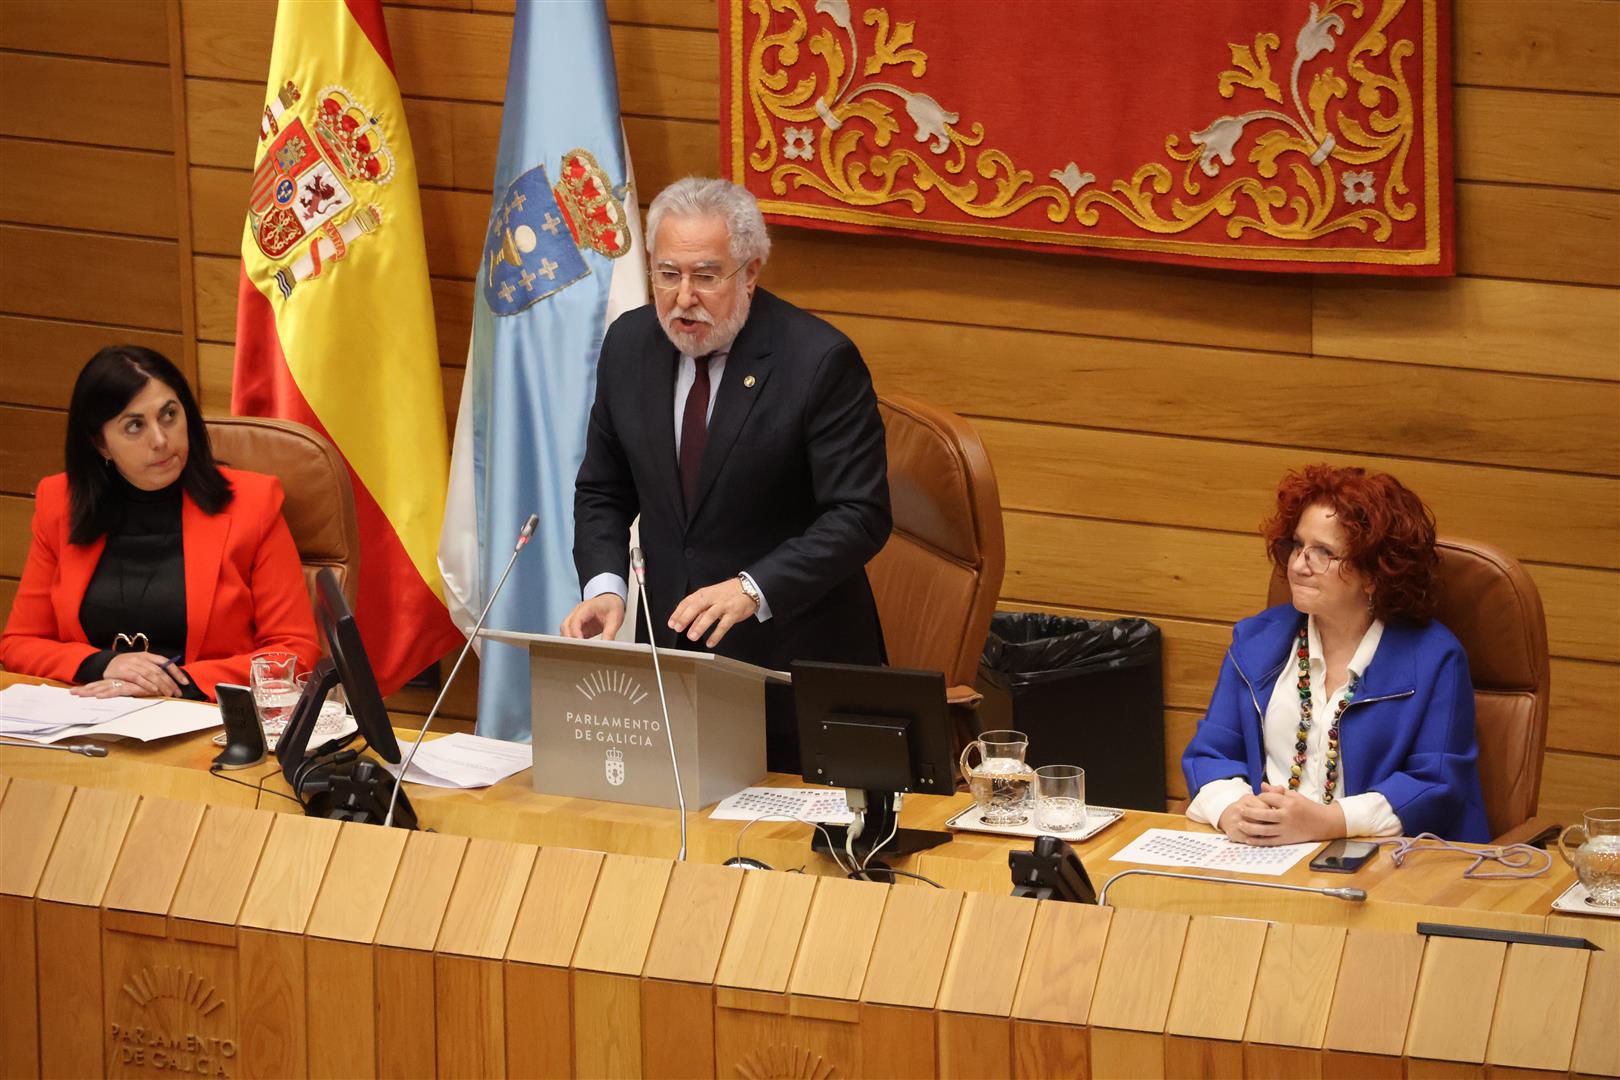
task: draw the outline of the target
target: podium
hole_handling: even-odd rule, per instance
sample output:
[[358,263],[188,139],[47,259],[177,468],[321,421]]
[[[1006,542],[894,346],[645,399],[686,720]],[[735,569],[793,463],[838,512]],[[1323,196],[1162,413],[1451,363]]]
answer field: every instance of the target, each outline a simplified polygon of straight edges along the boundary
[[[678,805],[651,646],[647,645],[485,629],[479,636],[495,642],[522,647],[530,652],[534,790],[546,794],[672,808]],[[764,686],[770,682],[789,683],[789,675],[708,653],[662,650],[658,651],[686,804],[692,808],[710,805],[760,780],[766,774]]]

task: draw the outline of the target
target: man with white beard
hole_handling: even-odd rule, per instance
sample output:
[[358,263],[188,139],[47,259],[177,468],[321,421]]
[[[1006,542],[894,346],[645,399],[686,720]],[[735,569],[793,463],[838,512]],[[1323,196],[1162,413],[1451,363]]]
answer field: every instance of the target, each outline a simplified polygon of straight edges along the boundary
[[660,646],[708,650],[778,670],[799,659],[877,664],[885,658],[878,615],[864,568],[889,537],[891,523],[884,435],[868,370],[854,344],[837,329],[756,286],[771,245],[753,195],[721,179],[686,178],[662,191],[651,205],[647,220],[654,303],[616,319],[603,340],[584,460],[576,482],[574,555],[584,597],[561,626],[572,637],[613,636],[624,619],[629,527],[639,512],[650,609]]

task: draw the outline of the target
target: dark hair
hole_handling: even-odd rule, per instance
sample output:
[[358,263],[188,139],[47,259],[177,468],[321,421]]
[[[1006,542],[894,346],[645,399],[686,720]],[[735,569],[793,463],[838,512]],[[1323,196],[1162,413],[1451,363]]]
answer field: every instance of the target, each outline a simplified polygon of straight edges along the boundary
[[172,389],[186,416],[189,450],[180,481],[194,502],[207,514],[216,514],[233,500],[232,487],[215,462],[202,415],[183,373],[167,358],[154,350],[131,344],[105,347],[89,360],[77,377],[69,405],[64,453],[70,500],[70,542],[78,545],[92,542],[116,526],[123,508],[114,485],[113,472],[96,445],[105,424],[121,413],[152,379],[157,380]]
[[1331,509],[1349,538],[1345,560],[1372,584],[1371,604],[1374,616],[1386,620],[1395,617],[1421,623],[1432,615],[1438,599],[1438,557],[1434,517],[1419,497],[1387,473],[1370,473],[1361,468],[1318,464],[1285,474],[1277,490],[1276,512],[1261,528],[1272,561],[1286,573],[1295,529],[1306,508],[1319,504]]

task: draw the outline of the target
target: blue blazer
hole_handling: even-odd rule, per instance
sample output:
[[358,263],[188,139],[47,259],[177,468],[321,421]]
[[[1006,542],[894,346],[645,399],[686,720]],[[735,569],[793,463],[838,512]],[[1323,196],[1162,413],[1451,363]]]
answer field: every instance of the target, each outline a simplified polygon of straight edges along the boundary
[[[1379,791],[1390,803],[1408,836],[1428,831],[1451,840],[1482,843],[1491,840],[1478,773],[1474,696],[1466,654],[1454,635],[1436,620],[1421,626],[1388,621],[1377,651],[1341,721],[1341,776],[1345,794]],[[1263,717],[1274,686],[1306,617],[1285,603],[1238,622],[1207,712],[1183,755],[1183,768],[1191,796],[1212,780],[1245,777],[1257,793],[1264,778]]]

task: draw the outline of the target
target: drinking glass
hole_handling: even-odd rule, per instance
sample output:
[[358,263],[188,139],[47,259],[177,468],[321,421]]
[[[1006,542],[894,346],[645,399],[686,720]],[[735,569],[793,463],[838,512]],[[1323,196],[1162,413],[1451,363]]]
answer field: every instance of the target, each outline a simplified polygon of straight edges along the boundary
[[[1019,825],[1029,820],[1028,801],[1034,775],[1025,760],[1029,738],[1023,733],[1009,730],[986,731],[965,747],[959,760],[959,766],[973,796],[983,823],[987,825]],[[981,761],[970,769],[966,760],[976,748]]]
[[[1620,904],[1620,807],[1601,807],[1585,811],[1583,825],[1570,825],[1559,838],[1558,845],[1567,862],[1574,868],[1581,883],[1585,887],[1594,906],[1612,907]],[[1583,833],[1583,843],[1572,852],[1564,839],[1572,832]]]
[[1084,772],[1082,768],[1070,765],[1048,765],[1035,769],[1035,816],[1037,826],[1043,830],[1062,833],[1071,832],[1084,828],[1087,820]]
[[253,655],[250,665],[250,684],[261,723],[267,736],[280,737],[298,700],[299,690],[296,680],[297,656],[289,652],[268,651]]

